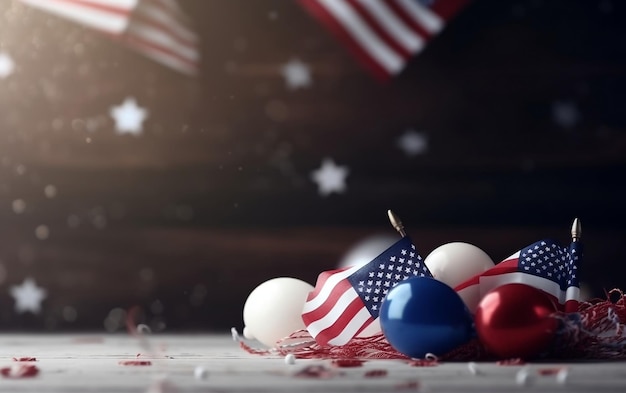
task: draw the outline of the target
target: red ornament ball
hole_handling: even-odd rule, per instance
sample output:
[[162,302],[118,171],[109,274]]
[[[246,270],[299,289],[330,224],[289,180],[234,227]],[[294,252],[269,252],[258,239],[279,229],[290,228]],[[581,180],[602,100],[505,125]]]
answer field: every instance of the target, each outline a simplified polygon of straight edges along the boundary
[[557,311],[555,304],[547,294],[540,290],[524,284],[515,283],[500,286],[487,293],[480,302],[475,313],[475,326],[479,339],[490,353],[500,358],[520,358],[527,359],[536,356],[545,350],[551,343],[558,327],[558,320],[551,315]]

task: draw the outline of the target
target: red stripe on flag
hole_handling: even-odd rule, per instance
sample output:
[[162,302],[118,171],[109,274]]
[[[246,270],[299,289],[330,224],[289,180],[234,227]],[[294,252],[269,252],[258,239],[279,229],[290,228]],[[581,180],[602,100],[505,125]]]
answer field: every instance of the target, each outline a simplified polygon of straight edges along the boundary
[[[307,325],[322,318],[328,314],[333,308],[342,295],[348,291],[348,290],[353,289],[350,283],[345,279],[341,279],[332,289],[325,301],[321,305],[314,309],[306,313],[302,313],[302,318],[306,323]],[[317,283],[316,286],[321,284]]]
[[563,309],[566,313],[568,313],[577,312],[579,307],[579,301],[577,300],[571,299],[566,301],[564,306]]
[[309,12],[327,26],[348,48],[360,61],[377,79],[384,82],[389,80],[392,75],[382,66],[355,40],[347,29],[320,3],[316,0],[299,0],[302,6],[306,8]]
[[453,289],[458,292],[459,291],[474,285],[478,285],[480,281],[480,277],[493,276],[510,273],[517,272],[517,268],[518,258],[506,260],[496,265],[492,268],[488,270],[483,273],[479,274],[460,284]]
[[429,32],[421,25],[412,18],[403,7],[394,0],[384,0],[385,4],[387,4],[392,11],[406,24],[417,33],[424,38],[425,41],[427,41],[431,38],[432,34]]
[[161,53],[182,63],[184,66],[189,67],[190,71],[197,72],[198,64],[197,62],[189,59],[170,49],[163,46],[157,44],[152,41],[145,39],[139,37],[135,35],[127,35],[123,38],[127,44],[136,48],[139,50],[146,49],[155,51]]
[[364,6],[355,0],[346,0],[355,10],[367,24],[371,29],[375,31],[378,37],[407,60],[412,54],[393,38],[388,32],[370,13]]
[[137,21],[144,24],[161,31],[177,42],[177,43],[190,49],[196,49],[196,45],[192,42],[179,35],[172,29],[166,25],[158,21],[145,16],[136,14],[132,16],[133,22]]
[[192,24],[187,16],[183,13],[178,4],[174,2],[174,3],[163,0],[151,0],[153,3],[166,12],[174,16],[178,19],[181,24],[186,25]]
[[[319,332],[315,339],[320,345],[328,345],[328,342],[340,335],[345,328],[360,311],[365,307],[360,297],[357,296],[344,310],[342,313],[334,323],[326,329]],[[359,330],[360,332],[364,326],[371,322],[368,319]]]
[[349,268],[340,269],[325,271],[319,274],[314,290],[310,292],[307,298],[307,302],[311,300],[315,297],[318,296],[324,286],[326,285],[326,281],[335,274],[344,271]]
[[101,4],[83,0],[49,0],[58,3],[66,3],[73,4],[87,8],[91,8],[119,15],[129,15],[130,9]]
[[[174,39],[183,45],[192,48],[196,48],[196,43],[192,40],[190,40],[179,33],[176,29],[148,16],[142,15],[138,12],[133,13],[133,20],[136,19],[153,27],[165,32]],[[152,0],[151,2],[154,7],[158,8],[179,23],[180,28],[186,29],[185,23],[177,19],[173,13],[174,11],[169,7],[161,3],[162,2]]]

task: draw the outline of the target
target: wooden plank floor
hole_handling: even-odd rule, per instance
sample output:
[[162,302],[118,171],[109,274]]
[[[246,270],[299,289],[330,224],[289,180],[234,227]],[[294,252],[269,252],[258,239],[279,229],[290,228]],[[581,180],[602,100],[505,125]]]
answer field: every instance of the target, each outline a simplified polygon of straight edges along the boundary
[[[306,392],[388,392],[411,391],[436,392],[501,392],[510,390],[529,392],[622,392],[626,390],[626,362],[553,364],[541,363],[511,366],[499,366],[494,363],[475,363],[477,373],[472,373],[467,363],[448,363],[433,367],[413,367],[404,361],[374,360],[365,362],[362,367],[346,368],[334,368],[329,360],[308,360],[298,359],[291,366],[282,358],[251,355],[241,350],[228,335],[151,335],[148,348],[137,339],[127,335],[15,335],[7,334],[0,337],[0,367],[14,367],[18,364],[12,357],[37,357],[33,364],[41,370],[36,377],[25,379],[0,378],[0,391],[26,393],[119,392]],[[308,378],[296,376],[298,372],[311,365],[320,365],[328,368],[332,375],[328,378]],[[150,360],[150,366],[123,366],[120,360]],[[372,370],[385,370],[387,375],[376,377],[365,377],[365,373]],[[563,381],[552,371],[566,369],[567,377]],[[203,379],[196,377],[195,372],[200,366],[206,373]]]

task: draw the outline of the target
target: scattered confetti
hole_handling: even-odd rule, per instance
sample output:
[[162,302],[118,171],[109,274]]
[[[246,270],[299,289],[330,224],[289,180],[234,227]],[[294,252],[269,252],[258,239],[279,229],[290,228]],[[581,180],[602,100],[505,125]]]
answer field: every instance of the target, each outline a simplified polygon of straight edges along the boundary
[[528,385],[529,373],[527,368],[523,368],[517,372],[515,377],[515,381],[517,385],[522,386]]
[[373,370],[367,370],[369,371],[365,372],[364,377],[371,378],[383,377],[387,376],[388,372],[387,370],[379,369],[375,369]]
[[346,368],[355,367],[360,367],[363,365],[364,361],[355,359],[334,359],[336,360],[332,360],[331,364],[336,367]]
[[22,357],[18,358],[12,357],[13,361],[18,362],[35,362],[37,361],[36,357]]
[[326,379],[333,378],[338,375],[336,371],[328,368],[321,365],[313,365],[305,367],[293,375],[297,377],[312,378]]
[[[232,340],[239,343],[240,339],[239,335],[235,327],[231,327],[231,332]],[[245,329],[244,327],[244,331],[245,333]]]
[[21,364],[8,367],[0,368],[0,373],[3,377],[16,379],[23,378],[28,378],[33,377],[39,374],[39,368],[34,365],[28,364]]
[[418,381],[408,381],[403,383],[395,385],[394,388],[397,390],[415,390],[419,389],[420,385]]
[[420,359],[416,359],[408,362],[408,365],[415,367],[432,367],[439,366],[439,362],[436,360]]
[[537,371],[539,375],[544,376],[549,376],[556,375],[564,368],[560,367],[555,367],[557,368],[542,368],[538,370]]
[[558,384],[562,385],[566,384],[568,379],[569,373],[568,369],[564,367],[558,371],[556,376],[556,380]]
[[513,366],[522,365],[526,364],[526,362],[520,358],[511,358],[513,359],[501,360],[496,363],[501,366]]
[[478,370],[478,365],[474,362],[470,362],[467,364],[469,372],[473,375],[477,375],[481,374],[480,370]]
[[123,361],[119,361],[119,365],[128,366],[148,366],[152,365],[152,362],[147,360],[121,360]]

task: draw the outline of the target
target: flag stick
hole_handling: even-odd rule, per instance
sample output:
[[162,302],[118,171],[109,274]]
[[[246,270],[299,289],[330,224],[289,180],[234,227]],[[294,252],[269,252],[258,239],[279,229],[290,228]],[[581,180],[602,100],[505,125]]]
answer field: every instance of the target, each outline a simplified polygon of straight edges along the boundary
[[390,210],[388,210],[388,217],[392,225],[398,232],[402,237],[406,237],[406,233],[404,229],[404,227],[397,215]]
[[572,241],[575,242],[579,240],[580,240],[582,232],[580,220],[577,218],[575,218],[572,225],[571,229]]

